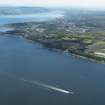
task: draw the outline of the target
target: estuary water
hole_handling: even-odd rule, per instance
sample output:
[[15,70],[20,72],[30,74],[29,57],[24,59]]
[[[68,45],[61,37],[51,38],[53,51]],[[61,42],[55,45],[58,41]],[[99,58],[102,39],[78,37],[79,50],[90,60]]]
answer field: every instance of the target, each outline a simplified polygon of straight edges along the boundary
[[37,43],[32,42],[20,37],[14,37],[11,35],[6,35],[2,36],[1,34],[0,39],[0,105],[105,105],[105,66],[104,64],[100,64],[83,59],[72,56],[62,52],[58,52],[52,51],[48,49]]
[[62,18],[64,16],[64,12],[60,11],[51,11],[53,12],[49,12],[43,13],[45,12],[41,13],[31,14],[17,15],[0,15],[0,24],[3,24],[16,23],[31,22],[39,22],[46,21],[50,21],[54,19]]

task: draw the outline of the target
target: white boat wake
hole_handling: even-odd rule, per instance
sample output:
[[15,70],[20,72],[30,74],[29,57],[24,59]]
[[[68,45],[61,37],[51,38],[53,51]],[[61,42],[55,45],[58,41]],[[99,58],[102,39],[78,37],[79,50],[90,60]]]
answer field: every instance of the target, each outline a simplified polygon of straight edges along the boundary
[[50,85],[45,84],[40,82],[34,81],[24,80],[26,79],[19,79],[25,82],[31,83],[39,86],[53,90],[67,94],[69,94],[73,95],[75,93],[73,91],[69,91],[58,88]]

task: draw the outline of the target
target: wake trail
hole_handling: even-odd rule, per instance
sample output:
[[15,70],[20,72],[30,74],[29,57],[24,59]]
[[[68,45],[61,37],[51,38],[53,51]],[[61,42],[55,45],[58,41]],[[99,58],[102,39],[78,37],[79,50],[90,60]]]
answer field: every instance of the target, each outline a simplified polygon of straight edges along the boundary
[[55,86],[48,85],[37,81],[26,80],[24,79],[19,79],[25,82],[31,83],[42,87],[50,89],[56,91],[67,94],[69,94],[73,95],[75,93],[73,91],[69,91],[55,87]]
[[28,80],[25,79],[20,77],[21,78],[17,78],[16,76],[11,75],[7,72],[0,72],[1,73],[6,75],[10,77],[12,77],[17,80],[23,81],[29,83],[39,86],[52,90],[57,91],[62,93],[74,95],[74,93],[71,89],[70,91],[59,88],[58,88],[54,86],[43,83],[38,81]]

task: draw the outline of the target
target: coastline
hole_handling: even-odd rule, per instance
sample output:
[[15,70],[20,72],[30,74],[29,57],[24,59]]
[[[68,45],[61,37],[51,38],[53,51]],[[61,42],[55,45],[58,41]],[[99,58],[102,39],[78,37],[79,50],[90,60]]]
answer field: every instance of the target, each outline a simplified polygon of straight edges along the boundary
[[[8,34],[4,34],[4,35],[9,37],[13,36],[14,37],[18,37],[24,39],[28,41],[30,41],[30,42],[35,44],[36,43],[40,44],[43,48],[47,48],[48,50],[62,53],[72,56],[76,58],[80,58],[86,60],[87,60],[100,64],[105,64],[105,61],[101,61],[91,58],[93,57],[89,58],[87,56],[83,56],[78,54],[72,53],[71,52],[60,49],[53,48],[45,46],[44,44],[37,41],[26,38],[20,35],[21,36],[14,35],[14,36],[11,34],[12,35]],[[1,34],[1,36],[2,36],[2,35]]]
[[[100,57],[95,55],[92,51],[92,53],[85,53],[85,47],[83,47],[81,51],[78,50],[78,46],[76,49],[75,46],[78,43],[72,40],[69,42],[71,45],[72,41],[74,45],[73,46],[73,50],[72,48],[68,49],[69,48],[64,48],[61,46],[58,45],[63,43],[63,41],[68,43],[68,38],[67,40],[65,39],[64,39],[59,42],[59,41],[55,44],[56,40],[60,40],[59,39],[59,37],[58,39],[55,37],[58,37],[58,36],[54,37],[55,39],[54,40],[52,35],[49,35],[43,32],[44,33],[40,32],[42,33],[36,33],[36,28],[33,30],[30,29],[35,25],[36,25],[36,26],[41,24],[41,25],[46,23],[29,23],[31,22],[27,23],[26,22],[24,23],[17,23],[4,25],[4,26],[2,27],[13,28],[13,30],[9,30],[8,32],[8,30],[5,32],[1,32],[0,35],[9,35],[13,36],[12,35],[21,37],[25,39],[29,40],[33,42],[36,42],[47,48],[52,50],[57,51],[63,52],[71,55],[75,57],[76,57],[89,60],[90,61],[98,63],[105,64],[105,58]],[[27,31],[27,26],[28,28],[29,31]],[[77,41],[79,41],[78,38]],[[48,27],[47,25],[46,27]],[[40,29],[39,27],[38,29]],[[83,44],[82,46],[84,46]],[[80,45],[79,47],[81,47]],[[74,49],[75,47],[75,51]],[[41,29],[42,31],[42,28]]]

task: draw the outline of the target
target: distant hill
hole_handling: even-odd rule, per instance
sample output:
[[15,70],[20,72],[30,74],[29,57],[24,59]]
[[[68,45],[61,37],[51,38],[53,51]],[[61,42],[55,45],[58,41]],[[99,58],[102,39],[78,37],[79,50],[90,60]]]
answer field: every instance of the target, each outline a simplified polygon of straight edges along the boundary
[[0,7],[0,15],[13,15],[26,14],[40,13],[43,12],[41,13],[45,12],[49,12],[53,10],[45,8],[39,7]]

